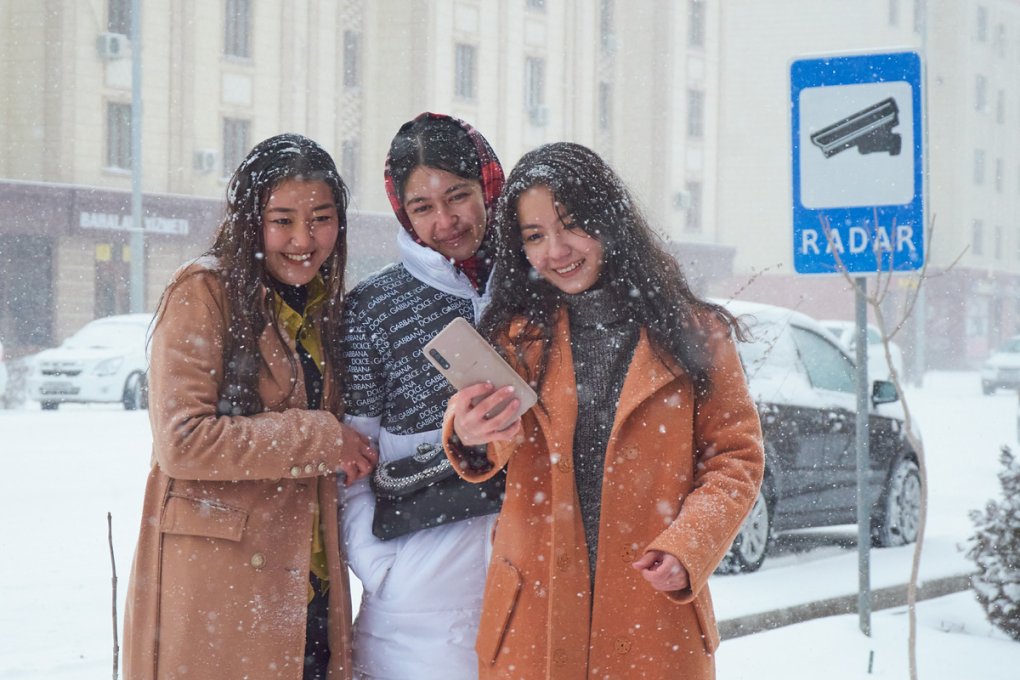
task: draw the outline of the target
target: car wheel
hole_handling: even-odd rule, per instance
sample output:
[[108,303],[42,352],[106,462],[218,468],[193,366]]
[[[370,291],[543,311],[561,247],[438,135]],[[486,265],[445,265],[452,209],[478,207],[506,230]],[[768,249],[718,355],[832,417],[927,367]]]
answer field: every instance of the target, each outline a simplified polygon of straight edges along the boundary
[[60,402],[50,401],[42,401],[41,406],[42,410],[57,410]]
[[768,501],[763,490],[759,490],[756,500],[727,553],[715,572],[719,574],[730,574],[752,572],[760,568],[766,556],[771,536],[772,518]]
[[138,373],[133,373],[128,378],[125,385],[122,401],[125,409],[130,410],[146,409],[148,405],[147,384],[144,374]]
[[880,547],[902,546],[915,541],[918,533],[920,518],[921,496],[921,482],[918,466],[912,460],[904,459],[897,463],[888,479],[883,493],[879,511],[872,523],[872,535],[873,545]]
[[992,395],[995,391],[995,386],[987,383],[982,383],[982,390],[984,395]]

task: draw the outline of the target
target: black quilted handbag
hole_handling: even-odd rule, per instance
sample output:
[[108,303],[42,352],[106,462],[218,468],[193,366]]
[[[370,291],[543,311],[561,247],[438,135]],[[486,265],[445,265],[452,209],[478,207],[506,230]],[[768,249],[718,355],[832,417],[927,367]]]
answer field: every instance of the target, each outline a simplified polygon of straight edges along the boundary
[[498,512],[501,506],[505,485],[505,469],[483,483],[467,482],[459,477],[440,445],[420,444],[412,456],[377,466],[370,482],[376,497],[376,506],[373,521],[373,535],[382,540],[388,540],[420,530]]

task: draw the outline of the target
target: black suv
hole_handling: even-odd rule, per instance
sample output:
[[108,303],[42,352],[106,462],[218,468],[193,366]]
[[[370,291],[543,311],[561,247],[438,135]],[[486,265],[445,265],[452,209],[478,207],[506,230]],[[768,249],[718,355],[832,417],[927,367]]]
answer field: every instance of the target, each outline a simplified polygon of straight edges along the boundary
[[[781,531],[856,523],[856,463],[855,440],[856,398],[854,362],[820,324],[804,314],[781,307],[734,301],[725,304],[749,329],[753,340],[737,345],[761,419],[764,435],[766,462],[764,481],[757,501],[716,573],[754,572],[763,564],[773,535]],[[917,540],[921,488],[916,455],[906,437],[902,406],[891,382],[874,381],[869,419],[870,465],[867,477],[871,502],[871,535],[874,546],[900,546]]]

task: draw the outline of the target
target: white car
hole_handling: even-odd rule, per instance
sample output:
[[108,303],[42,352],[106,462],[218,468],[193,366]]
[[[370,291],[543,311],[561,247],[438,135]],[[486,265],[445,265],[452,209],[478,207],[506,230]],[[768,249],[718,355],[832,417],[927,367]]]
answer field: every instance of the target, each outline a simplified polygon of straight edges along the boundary
[[[868,359],[868,374],[870,380],[887,380],[891,375],[890,365],[887,360],[881,334],[875,326],[868,324],[866,330],[868,345],[867,349]],[[855,347],[856,325],[855,321],[837,320],[821,320],[821,325],[833,335],[839,343],[851,356],[855,356]],[[895,342],[890,341],[889,346],[893,367],[901,378],[904,376],[904,370],[902,350]]]
[[40,402],[44,410],[57,409],[60,403],[121,402],[127,410],[147,409],[147,375],[148,363],[146,348],[149,329],[153,318],[151,314],[128,314],[97,319],[87,324],[56,348],[43,351],[35,356],[32,370],[27,381],[28,396]]
[[982,389],[985,395],[992,394],[997,388],[1002,387],[1013,389],[1020,389],[1020,336],[1014,336],[1009,339],[986,360],[981,369]]

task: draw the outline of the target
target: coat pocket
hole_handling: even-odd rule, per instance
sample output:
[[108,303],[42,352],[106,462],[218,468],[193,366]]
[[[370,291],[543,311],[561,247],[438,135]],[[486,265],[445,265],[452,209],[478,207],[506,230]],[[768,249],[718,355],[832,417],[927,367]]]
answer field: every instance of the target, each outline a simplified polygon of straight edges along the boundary
[[161,522],[161,532],[168,534],[198,536],[236,541],[240,541],[249,515],[245,511],[208,500],[171,494],[166,501]]
[[504,640],[512,615],[515,609],[523,581],[519,570],[503,557],[494,556],[489,571],[485,589],[483,608],[476,645],[476,651],[480,660],[488,664],[494,663]]
[[692,602],[696,614],[702,631],[702,637],[705,650],[708,654],[713,654],[720,644],[720,638],[717,625],[710,593],[706,586]]

